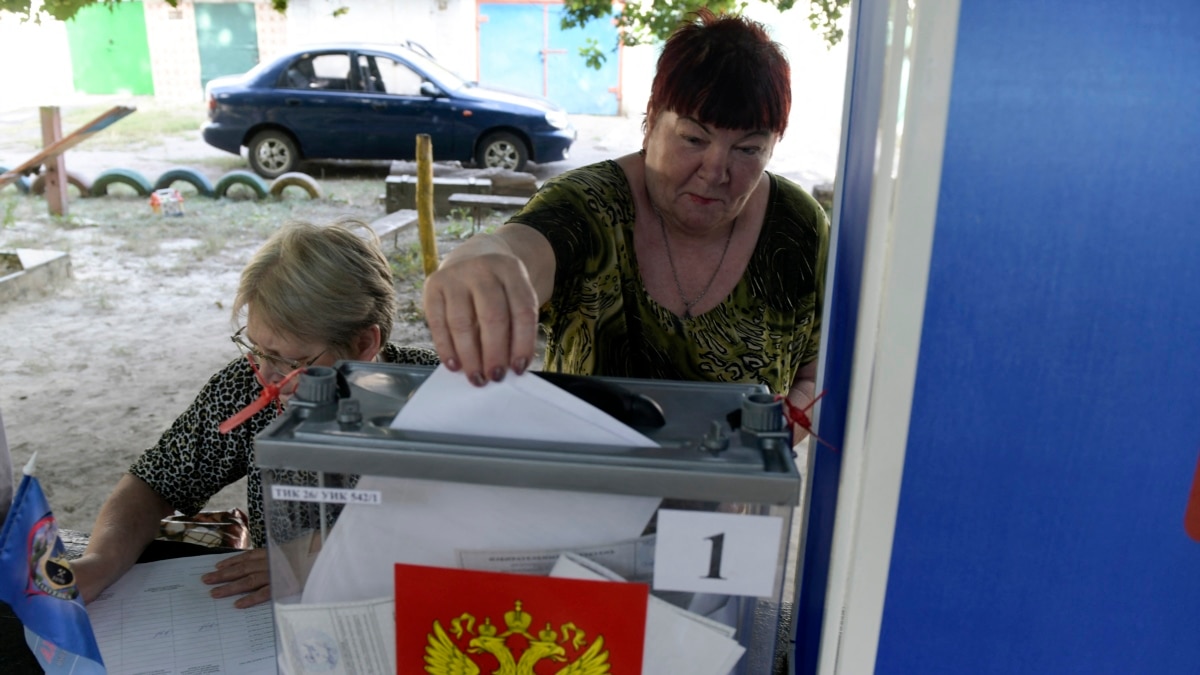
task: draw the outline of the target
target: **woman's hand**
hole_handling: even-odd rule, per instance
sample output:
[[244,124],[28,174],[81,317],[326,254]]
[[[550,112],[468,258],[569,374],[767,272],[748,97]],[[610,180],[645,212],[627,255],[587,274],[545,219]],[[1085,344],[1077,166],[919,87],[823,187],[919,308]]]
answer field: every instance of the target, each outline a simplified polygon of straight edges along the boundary
[[508,225],[491,235],[476,235],[453,251],[437,271],[426,279],[424,291],[424,307],[434,346],[443,364],[452,371],[463,371],[476,386],[503,379],[509,368],[520,374],[532,363],[536,346],[538,310],[541,298],[548,297],[551,290],[555,263],[549,243],[533,229],[518,225]]
[[222,560],[217,563],[215,570],[202,576],[201,580],[207,584],[217,586],[210,591],[210,596],[214,598],[223,598],[245,593],[233,605],[240,609],[248,608],[270,600],[269,571],[266,549],[257,548]]

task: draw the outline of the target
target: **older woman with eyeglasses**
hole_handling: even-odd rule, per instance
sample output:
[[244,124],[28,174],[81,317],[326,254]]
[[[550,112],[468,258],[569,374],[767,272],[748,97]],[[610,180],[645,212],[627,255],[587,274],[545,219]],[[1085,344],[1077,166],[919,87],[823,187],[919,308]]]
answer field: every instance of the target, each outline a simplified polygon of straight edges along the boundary
[[231,338],[242,354],[213,376],[184,413],[130,468],[101,508],[84,555],[72,564],[83,600],[91,601],[132,566],[159,531],[161,519],[176,513],[195,514],[221,489],[246,476],[252,550],[224,560],[202,578],[216,598],[243,594],[235,606],[248,607],[270,599],[261,480],[253,459],[254,439],[282,410],[295,388],[294,372],[310,365],[332,365],[340,359],[435,365],[438,359],[432,350],[401,347],[388,342],[396,312],[396,298],[390,266],[369,226],[348,219],[325,227],[300,222],[284,226],[265,243],[243,271],[233,307],[234,320],[246,320]]

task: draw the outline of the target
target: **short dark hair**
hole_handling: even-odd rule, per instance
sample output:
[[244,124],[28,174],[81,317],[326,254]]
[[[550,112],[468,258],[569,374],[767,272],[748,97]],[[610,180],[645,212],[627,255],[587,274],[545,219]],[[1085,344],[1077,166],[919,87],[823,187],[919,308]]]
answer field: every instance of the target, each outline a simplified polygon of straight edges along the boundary
[[782,135],[787,126],[791,103],[790,67],[780,45],[771,40],[762,24],[736,15],[716,15],[708,8],[701,8],[690,15],[669,37],[659,58],[647,106],[648,124],[652,125],[656,116],[667,110],[717,127],[735,129],[764,129]]

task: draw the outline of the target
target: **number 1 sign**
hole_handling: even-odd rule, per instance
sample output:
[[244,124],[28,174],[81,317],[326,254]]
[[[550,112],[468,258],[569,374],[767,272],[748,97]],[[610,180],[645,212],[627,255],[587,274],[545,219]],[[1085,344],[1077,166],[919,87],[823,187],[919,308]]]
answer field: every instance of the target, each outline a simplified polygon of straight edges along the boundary
[[774,516],[758,516],[692,511],[660,510],[658,514],[653,589],[745,596],[774,597],[784,519]]

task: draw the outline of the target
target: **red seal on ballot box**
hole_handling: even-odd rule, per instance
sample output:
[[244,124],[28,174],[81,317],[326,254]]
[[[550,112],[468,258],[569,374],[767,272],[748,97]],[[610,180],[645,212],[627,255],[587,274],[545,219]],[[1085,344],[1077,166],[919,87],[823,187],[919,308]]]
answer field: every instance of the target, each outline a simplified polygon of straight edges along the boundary
[[435,675],[476,672],[501,675],[573,673],[592,675],[641,672],[648,592],[645,584],[571,579],[397,564],[395,568],[395,618],[398,673],[426,672]]

